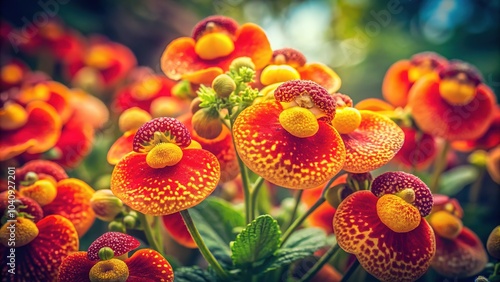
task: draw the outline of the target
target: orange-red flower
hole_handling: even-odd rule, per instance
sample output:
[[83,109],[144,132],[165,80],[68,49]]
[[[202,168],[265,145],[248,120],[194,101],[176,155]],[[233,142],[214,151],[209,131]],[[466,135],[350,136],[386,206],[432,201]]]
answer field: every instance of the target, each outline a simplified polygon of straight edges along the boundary
[[[58,215],[49,215],[39,221],[35,224],[30,219],[18,217],[16,225],[16,246],[0,243],[0,259],[2,266],[2,281],[38,281],[42,282],[49,281],[55,281],[58,273],[59,266],[65,257],[74,252],[78,251],[79,245],[78,235],[72,223],[67,219]],[[15,270],[15,275],[8,272],[12,265],[8,265],[13,262]],[[7,222],[1,229],[7,228],[11,223]],[[15,253],[12,253],[11,248],[14,248]],[[8,256],[14,256],[14,260]],[[20,246],[21,240],[24,245]]]
[[62,282],[89,281],[173,281],[174,275],[172,268],[168,261],[159,253],[150,249],[142,249],[137,251],[128,259],[128,253],[139,246],[140,242],[131,236],[120,232],[107,232],[98,238],[92,243],[87,252],[75,252],[66,257],[60,266],[57,281]]
[[381,114],[372,111],[364,110],[358,110],[353,107],[352,101],[348,96],[341,94],[334,94],[337,104],[336,116],[333,120],[332,125],[340,134],[346,149],[346,160],[343,169],[348,172],[357,173],[369,172],[382,166],[389,162],[401,148],[404,142],[404,133],[398,125],[389,118]]
[[486,131],[483,135],[476,139],[468,140],[461,140],[452,142],[452,146],[455,150],[468,152],[474,150],[487,150],[491,149],[500,144],[500,106],[496,105],[494,116],[493,120],[490,125]]
[[0,91],[4,91],[13,87],[20,86],[24,79],[30,71],[28,67],[22,62],[16,59],[12,59],[6,63],[1,65],[0,74]]
[[436,237],[436,254],[432,261],[431,266],[439,273],[447,277],[460,278],[473,276],[483,270],[488,260],[486,251],[481,241],[473,231],[463,226],[461,219],[463,212],[458,202],[454,199],[450,199],[446,196],[437,194],[434,198],[434,205],[432,213],[428,216],[428,221],[433,229]]
[[476,139],[483,135],[489,127],[494,117],[496,99],[492,90],[482,82],[481,74],[472,66],[460,61],[452,61],[435,76],[431,75],[423,77],[417,81],[410,91],[408,105],[411,109],[412,115],[418,127],[428,134],[445,138],[450,141]]
[[111,189],[116,196],[133,209],[146,214],[163,215],[174,213],[191,207],[201,202],[216,188],[220,175],[220,167],[216,157],[208,151],[191,146],[191,137],[186,127],[176,119],[167,117],[153,119],[141,126],[134,136],[133,151],[121,159],[114,168],[111,179]]
[[168,215],[162,216],[162,220],[165,228],[174,240],[181,245],[187,248],[193,249],[198,247],[197,246],[188,230],[180,213],[178,212]]
[[388,102],[397,107],[404,107],[407,105],[409,92],[414,83],[421,78],[426,75],[434,73],[447,64],[447,60],[436,53],[430,52],[417,53],[409,60],[401,60],[393,64],[386,73],[383,80],[382,91],[383,96]]
[[289,188],[298,189],[314,188],[324,183],[339,172],[344,164],[345,156],[345,150],[339,134],[330,124],[335,115],[335,101],[325,88],[311,81],[293,80],[281,84],[274,92],[276,100],[253,105],[244,110],[237,118],[232,129],[236,148],[241,159],[250,169],[270,182],[277,185]]
[[402,172],[387,172],[375,178],[372,184],[371,191],[358,191],[347,197],[338,207],[333,222],[334,230],[339,246],[347,252],[355,254],[360,263],[366,271],[383,281],[414,281],[426,272],[436,251],[435,238],[432,229],[424,218],[431,212],[433,200],[430,190],[422,181],[413,175]]
[[216,76],[227,71],[232,60],[239,57],[247,57],[251,58],[257,69],[261,69],[270,61],[272,54],[272,49],[265,33],[259,26],[251,23],[247,23],[239,26],[237,22],[230,18],[222,16],[212,16],[204,19],[197,24],[193,30],[192,37],[182,37],[174,40],[167,46],[161,57],[161,66],[163,71],[170,79],[177,80],[184,79],[196,84],[210,84]]
[[314,81],[324,87],[330,94],[335,92],[341,87],[341,79],[332,69],[325,65],[320,63],[307,63],[305,56],[297,50],[289,48],[274,50],[272,58],[268,65],[260,72],[259,80],[258,81],[261,85],[266,86],[276,83],[286,82],[285,81],[298,79]]

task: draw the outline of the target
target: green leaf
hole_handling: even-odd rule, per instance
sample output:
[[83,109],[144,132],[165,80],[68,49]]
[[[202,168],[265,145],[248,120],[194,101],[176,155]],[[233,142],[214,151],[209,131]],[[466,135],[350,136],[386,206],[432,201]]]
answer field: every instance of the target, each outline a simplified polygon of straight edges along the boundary
[[235,265],[240,266],[248,265],[271,256],[279,247],[281,241],[280,237],[281,233],[278,223],[269,215],[263,215],[258,217],[254,220],[237,236],[235,241],[231,244],[232,258]]
[[185,267],[179,268],[174,271],[174,282],[216,282],[217,280],[214,274],[208,271],[204,270],[197,266],[193,266],[191,267]]
[[319,228],[306,228],[294,232],[290,237],[276,253],[272,259],[268,260],[265,266],[265,270],[262,272],[267,272],[281,267],[293,263],[293,262],[311,255],[320,248],[327,245],[327,237],[325,232]]
[[442,174],[440,182],[440,194],[451,196],[455,195],[459,192],[466,186],[474,182],[479,176],[479,172],[477,168],[473,166],[467,165],[456,167]]
[[214,197],[209,197],[200,204],[190,209],[190,214],[202,237],[205,243],[218,261],[225,267],[232,266],[231,253],[229,243],[236,239],[236,234],[233,230],[245,227],[245,220],[242,214],[237,211],[227,202],[221,199]]

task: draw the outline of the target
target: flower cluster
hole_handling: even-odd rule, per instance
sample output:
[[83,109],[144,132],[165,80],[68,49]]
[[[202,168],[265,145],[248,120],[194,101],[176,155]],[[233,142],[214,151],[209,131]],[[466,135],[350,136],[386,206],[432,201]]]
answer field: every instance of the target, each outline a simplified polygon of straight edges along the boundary
[[[253,23],[241,24],[226,16],[209,16],[194,26],[191,36],[173,39],[161,54],[161,74],[145,66],[138,66],[134,55],[126,46],[99,36],[85,37],[53,20],[20,46],[24,57],[45,59],[46,66],[35,71],[17,57],[2,62],[0,81],[0,162],[16,167],[15,178],[5,175],[7,186],[0,186],[0,210],[3,216],[0,231],[2,273],[9,273],[9,253],[16,252],[16,275],[5,276],[7,281],[174,281],[219,281],[270,280],[285,277],[306,281],[362,279],[369,274],[382,281],[414,281],[427,274],[453,278],[465,278],[480,274],[498,278],[499,265],[489,270],[486,249],[497,259],[500,252],[498,226],[491,234],[486,247],[468,223],[458,200],[460,191],[468,184],[472,208],[480,202],[482,182],[489,173],[496,182],[500,174],[498,141],[499,109],[493,90],[486,85],[478,69],[468,63],[425,52],[391,65],[383,79],[381,93],[385,100],[370,98],[356,102],[341,90],[341,78],[331,67],[319,62],[308,62],[305,55],[293,48],[272,49],[264,29]],[[197,248],[210,267],[189,266],[197,254],[188,252]],[[457,155],[472,151],[465,165]]]

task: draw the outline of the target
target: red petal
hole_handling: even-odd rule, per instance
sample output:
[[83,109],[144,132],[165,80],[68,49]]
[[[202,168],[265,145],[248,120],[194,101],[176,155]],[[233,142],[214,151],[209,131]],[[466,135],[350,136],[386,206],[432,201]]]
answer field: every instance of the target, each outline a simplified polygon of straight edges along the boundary
[[198,149],[186,149],[180,162],[173,166],[157,169],[151,168],[146,162],[146,154],[133,152],[121,159],[114,169],[111,180],[111,189],[116,196],[133,209],[146,214],[157,215],[164,215],[174,213],[195,206],[211,194],[216,187],[220,176],[220,169],[219,164],[215,156],[207,151]]
[[129,276],[128,281],[141,282],[157,282],[155,281],[169,282],[174,280],[174,273],[172,268],[168,261],[164,258],[157,252],[153,250],[149,249],[141,249],[134,253],[129,259],[125,260],[125,262],[129,268]]
[[447,103],[439,94],[439,78],[431,76],[425,76],[417,81],[410,91],[410,96],[409,105],[412,109],[412,114],[415,121],[419,128],[425,132],[435,136],[439,136],[451,141],[458,140],[476,139],[482,136],[488,129],[494,117],[496,99],[491,89],[482,83],[477,86],[476,95],[472,101],[465,105],[461,106],[454,106]]
[[233,128],[234,139],[236,148],[243,162],[253,171],[274,184],[295,189],[304,189],[316,187],[324,183],[339,172],[344,162],[344,148],[339,135],[332,127],[319,120],[319,130],[315,135],[307,138],[296,137],[287,132],[279,122],[279,114],[283,110],[279,102],[268,102],[254,105],[244,110],[238,117]]
[[396,155],[394,159],[405,166],[410,168],[423,169],[427,168],[432,162],[436,156],[437,152],[436,147],[436,141],[434,137],[428,134],[424,133],[418,133],[414,128],[406,127],[401,127],[405,135],[405,140],[403,145],[399,152]]
[[176,242],[183,246],[187,248],[198,248],[187,228],[179,212],[168,215],[161,216],[165,227],[168,232]]
[[453,240],[447,239],[436,235],[436,254],[432,262],[432,267],[439,273],[447,277],[460,278],[468,277],[476,274],[483,270],[488,261],[488,257],[481,241],[474,232],[464,226],[461,233]]
[[382,88],[383,98],[393,105],[397,107],[405,107],[408,101],[408,95],[409,91],[413,84],[409,80],[408,75],[408,71],[411,66],[410,60],[402,60],[395,63],[389,68],[384,77]]
[[42,282],[49,281],[55,281],[57,276],[59,267],[64,258],[71,253],[77,251],[79,246],[78,235],[71,222],[63,217],[55,215],[46,217],[38,222],[39,235],[31,242],[26,246],[15,248],[15,275],[11,275],[7,274],[9,258],[6,257],[10,254],[9,249],[0,244],[0,251],[2,267],[2,273],[7,275],[3,277],[4,281],[38,281]]
[[491,149],[500,144],[500,108],[497,104],[495,111],[494,118],[489,128],[480,138],[473,140],[456,141],[452,143],[453,148],[460,151],[468,152],[474,150],[487,150]]
[[346,150],[346,161],[344,165],[344,170],[354,173],[362,173],[371,171],[384,165],[391,160],[403,145],[404,141],[404,133],[399,126],[390,119],[380,114],[374,112],[361,110],[360,112],[362,117],[361,125],[353,132],[348,134],[341,134]]
[[90,205],[90,200],[94,192],[94,191],[88,184],[78,179],[70,178],[57,182],[57,197],[53,202],[43,207],[44,212],[46,215],[55,214],[63,216],[69,219],[74,225],[80,237],[86,233],[93,223],[95,219],[95,215]]
[[140,243],[138,240],[131,236],[124,233],[118,232],[107,232],[99,237],[89,246],[87,254],[87,258],[92,261],[96,261],[99,260],[99,250],[102,248],[107,247],[111,248],[114,252],[114,256],[117,257],[127,253],[139,247]]
[[114,165],[118,163],[120,159],[124,157],[128,153],[133,151],[133,142],[134,136],[137,130],[131,130],[126,132],[120,137],[115,141],[109,150],[107,156],[107,160],[109,164]]
[[53,107],[44,102],[38,101],[34,101],[29,103],[26,109],[29,115],[27,123],[22,127],[16,130],[2,131],[1,133],[2,137],[0,140],[0,160],[6,160],[27,151],[29,153],[40,153],[49,149],[55,145],[60,135],[61,127],[61,121],[57,113]]
[[[26,208],[17,208],[17,211],[26,213],[34,217],[32,220],[36,223],[43,218],[43,210],[37,202],[30,198],[22,196],[18,193],[15,194],[15,199],[21,201],[23,206],[26,206]],[[8,198],[9,195],[8,191],[3,191],[5,192],[0,193],[0,213],[7,216],[7,211],[9,203]]]
[[412,231],[404,233],[396,233],[381,222],[377,214],[376,205],[378,198],[369,191],[359,191],[348,196],[339,206],[336,212],[333,223],[337,241],[341,248],[350,253],[355,254],[360,263],[366,271],[383,281],[414,281],[427,271],[435,252],[435,244],[434,233],[426,221],[422,218],[420,225]]
[[34,160],[27,163],[20,168],[16,169],[16,179],[20,181],[25,179],[26,173],[30,172],[34,172],[38,175],[39,179],[45,179],[48,175],[52,178],[57,182],[64,179],[68,178],[68,176],[62,167],[56,163],[51,161],[43,160]]
[[332,69],[325,65],[320,63],[309,63],[304,66],[298,69],[302,80],[311,80],[319,84],[327,89],[329,93],[334,93],[340,88],[341,84],[341,80],[337,73],[335,73]]
[[58,282],[89,282],[89,272],[96,262],[90,261],[87,257],[87,252],[81,252],[76,252],[69,255],[63,260],[60,266],[59,271],[58,278]]

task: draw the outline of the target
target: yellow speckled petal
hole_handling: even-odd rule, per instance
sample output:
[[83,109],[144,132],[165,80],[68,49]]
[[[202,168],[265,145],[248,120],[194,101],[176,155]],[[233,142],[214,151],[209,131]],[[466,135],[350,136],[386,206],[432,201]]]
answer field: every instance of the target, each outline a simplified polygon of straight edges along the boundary
[[374,170],[384,165],[392,159],[402,146],[404,142],[404,133],[398,125],[388,118],[380,114],[370,111],[361,110],[361,124],[356,130],[348,134],[341,134],[346,150],[346,161],[343,170],[354,173],[362,173]]
[[220,167],[216,157],[207,151],[198,149],[185,149],[181,161],[173,166],[155,169],[150,167],[146,162],[146,154],[133,152],[122,158],[113,171],[111,181],[111,189],[116,196],[133,209],[146,214],[157,215],[164,215],[174,213],[195,206],[211,194],[218,184],[220,173]]
[[314,188],[322,184],[338,173],[343,165],[345,158],[345,150],[339,135],[331,126],[322,121],[318,121],[319,129],[315,135],[305,138],[296,137],[287,132],[279,122],[279,115],[283,110],[281,105],[277,102],[268,102],[250,106],[238,116],[233,128],[234,139],[236,148],[243,162],[253,171],[274,184],[289,188],[298,189]]

